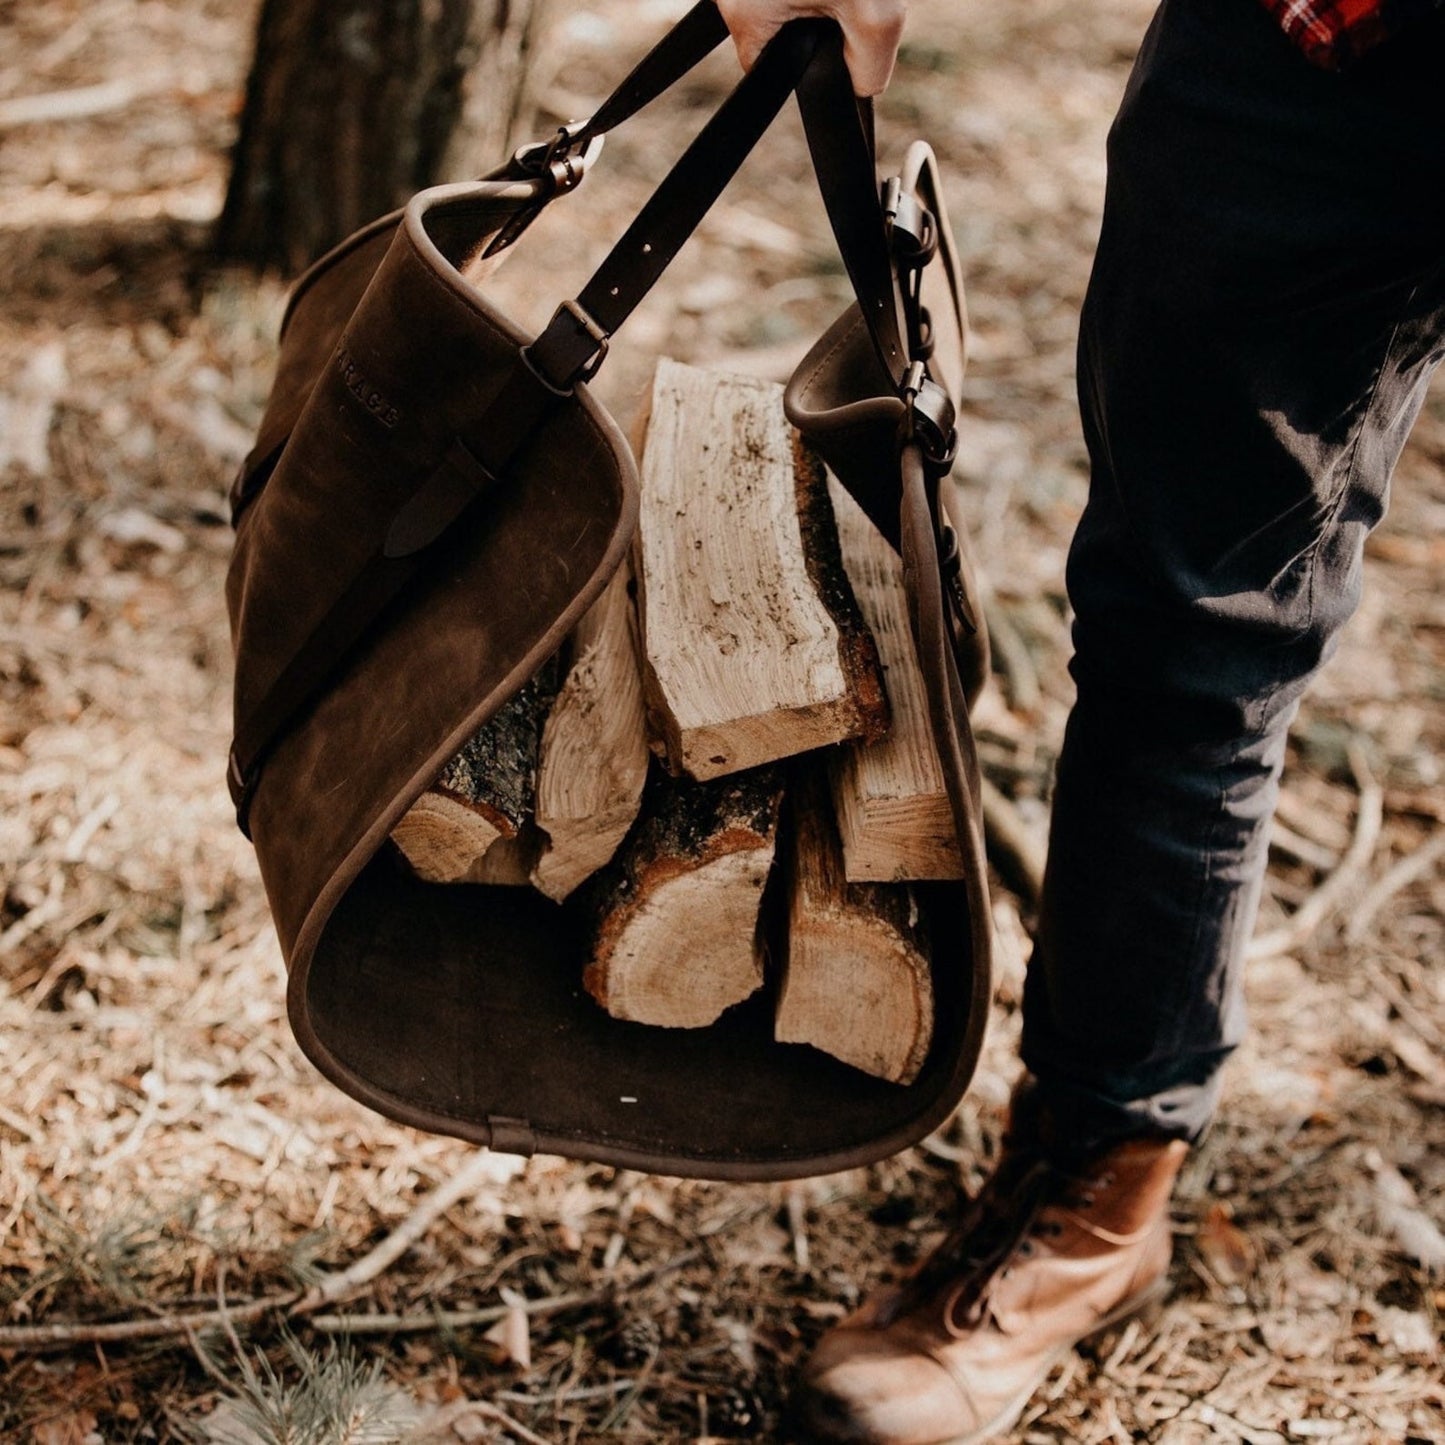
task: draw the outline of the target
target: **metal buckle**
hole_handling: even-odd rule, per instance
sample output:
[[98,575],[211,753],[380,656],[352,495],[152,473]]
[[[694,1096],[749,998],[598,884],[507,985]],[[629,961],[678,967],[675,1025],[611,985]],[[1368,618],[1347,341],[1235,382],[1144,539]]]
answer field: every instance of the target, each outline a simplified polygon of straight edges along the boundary
[[[547,389],[558,396],[570,396],[576,385],[590,381],[597,373],[608,353],[610,339],[608,333],[572,298],[560,304],[544,331],[529,345],[521,349],[520,359]],[[560,380],[550,376],[536,353],[540,346],[544,353],[552,346],[565,344],[566,338],[558,333],[569,321],[576,332],[586,336],[595,348],[587,358],[573,365],[570,371]]]
[[882,204],[886,231],[895,256],[901,265],[916,268],[924,267],[938,251],[938,227],[932,212],[902,187],[901,177],[892,177],[883,183]]
[[511,246],[537,217],[548,202],[560,195],[576,189],[601,151],[604,139],[601,135],[591,137],[579,153],[573,153],[578,134],[585,123],[576,122],[561,128],[551,140],[523,146],[517,150],[503,175],[508,179],[526,181],[548,177],[551,185],[543,194],[519,210],[493,237],[482,253],[484,258],[490,258]]
[[913,360],[900,388],[900,395],[906,407],[904,422],[906,438],[917,442],[925,459],[940,476],[952,467],[957,444],[955,407],[946,391],[928,376],[923,360]]
[[576,148],[590,121],[576,121],[560,127],[554,136],[547,140],[522,146],[514,153],[512,165],[519,177],[530,178],[550,176],[554,195],[568,192],[580,185],[588,170],[600,154],[605,137],[601,135],[589,137],[578,152]]

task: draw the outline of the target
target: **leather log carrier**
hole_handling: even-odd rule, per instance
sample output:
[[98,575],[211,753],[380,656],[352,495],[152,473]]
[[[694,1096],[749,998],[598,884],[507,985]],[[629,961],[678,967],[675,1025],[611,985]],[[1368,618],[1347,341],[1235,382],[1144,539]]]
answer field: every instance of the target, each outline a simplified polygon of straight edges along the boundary
[[[963,292],[931,152],[915,144],[900,174],[878,186],[869,112],[853,99],[833,22],[790,23],[709,121],[584,288],[535,339],[519,331],[461,271],[517,242],[539,210],[582,181],[606,132],[674,82],[727,35],[713,0],[702,0],[637,66],[592,118],[528,148],[482,181],[431,188],[337,246],[297,282],[283,323],[278,371],[257,440],[232,493],[237,542],[226,589],[236,653],[235,738],[228,771],[241,825],[253,840],[289,970],[289,1018],[306,1055],[343,1090],[394,1119],[510,1152],[545,1151],[665,1173],[729,1179],[776,1179],[850,1167],[894,1152],[940,1125],[956,1106],[976,1066],[989,992],[989,920],[969,701],[986,671],[982,627],[960,538],[939,495],[952,460],[964,332]],[[586,941],[574,913],[529,888],[426,884],[408,873],[387,840],[392,827],[462,745],[555,652],[619,566],[632,541],[638,508],[636,466],[620,430],[586,387],[617,328],[646,293],[789,97],[796,93],[824,200],[857,300],[807,356],[786,391],[786,410],[902,556],[908,607],[967,877],[913,885],[930,939],[936,1015],[930,1053],[913,1084],[881,1082],[806,1046],[775,1043],[766,989],[704,1029],[659,1029],[612,1019],[582,991]]]

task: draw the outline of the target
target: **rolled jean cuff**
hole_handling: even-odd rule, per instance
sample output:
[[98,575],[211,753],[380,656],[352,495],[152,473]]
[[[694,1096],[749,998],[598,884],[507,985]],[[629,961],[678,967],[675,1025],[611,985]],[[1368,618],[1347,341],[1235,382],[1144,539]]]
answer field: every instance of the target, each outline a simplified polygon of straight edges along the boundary
[[1020,1098],[1047,1153],[1061,1162],[1080,1161],[1133,1138],[1178,1138],[1197,1144],[1217,1111],[1221,1086],[1217,1067],[1205,1081],[1175,1084],[1148,1094],[1120,1097],[1047,1071],[1033,1074]]

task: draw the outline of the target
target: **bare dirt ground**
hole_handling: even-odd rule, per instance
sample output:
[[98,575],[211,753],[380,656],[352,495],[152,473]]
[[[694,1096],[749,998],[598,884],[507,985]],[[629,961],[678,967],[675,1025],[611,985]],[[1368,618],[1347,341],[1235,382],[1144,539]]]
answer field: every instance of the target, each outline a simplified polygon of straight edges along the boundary
[[[0,1259],[0,1439],[62,1445],[141,1440],[791,1440],[783,1405],[789,1375],[814,1338],[870,1284],[916,1259],[993,1155],[1010,1079],[1027,918],[997,889],[1001,985],[984,1069],[952,1124],[925,1144],[873,1168],[787,1187],[716,1186],[488,1155],[388,1124],[318,1080],[286,1030],[281,965],[250,850],[234,829],[221,775],[229,729],[224,488],[260,414],[282,289],[230,275],[194,281],[223,182],[254,10],[206,0],[0,0]],[[1445,1301],[1445,1010],[1440,697],[1445,690],[1445,392],[1436,390],[1400,468],[1391,517],[1374,540],[1365,608],[1297,724],[1262,933],[1285,929],[1250,975],[1254,1035],[1233,1066],[1222,1120],[1190,1161],[1176,1203],[1175,1293],[1156,1330],[1132,1325],[1058,1368],[1019,1422],[1021,1441],[1445,1441],[1439,1346]],[[886,155],[920,132],[943,154],[977,328],[959,479],[1009,664],[979,723],[988,770],[1039,828],[1068,696],[1062,556],[1087,480],[1072,398],[1073,334],[1102,196],[1104,133],[1147,18],[1146,0],[1023,0],[1005,8],[916,0],[909,41],[881,117]],[[655,352],[781,376],[843,302],[845,285],[811,192],[799,136],[785,126],[754,161],[619,344],[605,389],[624,416]],[[730,77],[722,58],[609,146],[606,175],[536,245],[575,282]],[[539,96],[553,114],[582,114],[678,6],[671,0],[603,0],[560,10]],[[285,1319],[285,1303],[361,1261],[342,1303]],[[367,1254],[429,1200],[436,1216],[394,1261]],[[178,1331],[175,1317],[214,1311],[224,1299],[235,1331]],[[39,120],[29,98],[61,92],[84,114]]]

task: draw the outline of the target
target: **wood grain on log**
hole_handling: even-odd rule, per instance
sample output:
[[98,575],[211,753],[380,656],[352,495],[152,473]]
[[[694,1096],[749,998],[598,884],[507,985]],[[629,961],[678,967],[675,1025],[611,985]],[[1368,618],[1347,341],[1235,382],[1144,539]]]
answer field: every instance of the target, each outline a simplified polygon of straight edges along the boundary
[[792,781],[788,935],[785,968],[776,1017],[776,1037],[783,1042],[810,1044],[874,1076],[905,1085],[915,1079],[927,1054],[933,1031],[933,995],[927,939],[912,890],[905,884],[849,883],[845,878],[841,845],[829,806],[828,789],[820,764],[808,759],[797,767]]
[[839,483],[830,479],[829,487],[845,566],[864,617],[876,641],[882,661],[893,723],[887,738],[840,748],[834,758],[832,789],[848,879],[856,882],[904,879],[955,879],[963,876],[963,861],[954,830],[954,821],[930,726],[925,689],[908,621],[901,560]]
[[649,755],[628,567],[623,566],[577,628],[573,641],[573,663],[544,726],[536,789],[535,820],[546,837],[531,876],[537,889],[559,901],[612,858],[638,813],[647,776]]
[[617,1018],[670,1027],[702,1027],[715,1021],[725,1009],[749,997],[763,982],[762,950],[757,928],[761,901],[774,855],[782,791],[781,771],[766,768],[707,783],[672,778],[655,769],[644,795],[642,812],[617,858],[587,885],[584,904],[594,923],[594,947],[583,980],[590,994]]
[[663,359],[654,378],[642,465],[643,492],[639,539],[646,694],[652,728],[671,770],[700,779],[714,778],[848,738],[883,736],[888,714],[875,647],[864,624],[839,558],[823,470],[801,444],[783,415],[780,386],[754,379],[713,374]]

